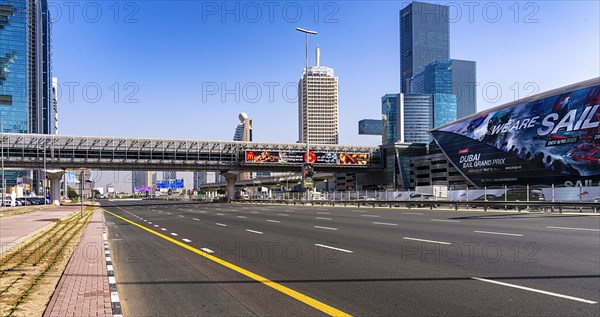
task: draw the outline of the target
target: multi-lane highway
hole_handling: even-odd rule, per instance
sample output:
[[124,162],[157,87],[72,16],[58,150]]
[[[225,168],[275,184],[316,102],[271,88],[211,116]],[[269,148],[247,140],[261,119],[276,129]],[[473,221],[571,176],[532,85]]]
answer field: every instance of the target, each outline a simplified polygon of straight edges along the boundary
[[455,316],[492,315],[562,316],[569,315],[599,316],[600,310],[600,217],[471,211],[467,212],[394,209],[216,204],[159,204],[145,201],[125,202],[103,202],[119,295],[126,316],[259,315],[263,316],[334,315],[432,315]]

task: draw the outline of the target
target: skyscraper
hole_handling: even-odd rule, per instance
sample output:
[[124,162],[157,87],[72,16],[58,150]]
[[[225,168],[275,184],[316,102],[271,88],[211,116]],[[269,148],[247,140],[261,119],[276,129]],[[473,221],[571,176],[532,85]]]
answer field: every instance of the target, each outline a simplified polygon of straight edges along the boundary
[[403,142],[401,134],[403,132],[401,126],[402,119],[400,118],[401,110],[400,104],[401,100],[401,94],[386,94],[381,98],[382,106],[382,144],[386,144],[393,143],[399,141]]
[[452,77],[452,92],[457,98],[457,119],[473,114],[477,112],[476,85],[476,62],[472,61],[452,59],[451,61]]
[[338,111],[338,78],[334,76],[334,69],[324,66],[320,66],[320,52],[318,47],[316,50],[316,66],[309,67],[309,69],[304,71],[299,82],[298,99],[299,143],[306,143],[307,139],[310,144],[338,144],[339,140]]
[[433,128],[434,122],[434,94],[401,94],[402,100],[400,112],[404,113],[404,119],[402,127],[404,131],[404,142],[413,143],[428,143],[432,140],[427,131]]
[[[3,132],[53,134],[55,130],[55,109],[53,105],[53,95],[51,75],[51,52],[50,19],[46,0],[4,0],[0,5],[0,117],[2,121]],[[6,173],[7,186],[14,186],[17,178],[26,176],[31,173],[27,171],[11,171]],[[39,173],[34,173],[34,188],[39,192]]]
[[240,113],[238,119],[239,117],[240,122],[236,128],[233,139],[233,141],[245,141],[249,142],[252,141],[252,121],[246,113],[242,112],[243,113]]
[[412,2],[400,11],[400,54],[401,76],[401,92],[406,93],[410,92],[410,81],[413,76],[423,71],[425,66],[436,60],[449,60],[450,56],[449,41],[450,41],[449,26],[449,6],[418,2]]
[[[431,124],[430,129],[434,128],[453,121],[457,119],[456,115],[457,111],[457,100],[456,96],[452,94],[453,90],[453,73],[452,64],[450,60],[444,61],[435,61],[427,65],[421,73],[414,75],[411,81],[411,94],[405,94],[405,100],[412,94],[433,94],[431,114],[432,118],[430,118]],[[424,133],[423,138],[431,139],[428,133]],[[405,121],[410,121],[413,119],[405,116]]]

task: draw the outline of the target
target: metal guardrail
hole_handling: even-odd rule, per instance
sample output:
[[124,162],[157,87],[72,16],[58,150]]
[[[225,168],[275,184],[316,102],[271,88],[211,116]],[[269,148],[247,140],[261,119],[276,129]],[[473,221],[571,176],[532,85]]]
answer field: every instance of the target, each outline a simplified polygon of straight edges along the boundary
[[583,209],[590,210],[594,212],[600,212],[600,204],[593,202],[558,202],[536,201],[460,201],[437,200],[435,201],[397,200],[382,201],[372,200],[311,200],[289,199],[259,199],[257,200],[233,200],[233,202],[244,203],[295,205],[343,206],[372,207],[387,207],[391,208],[395,207],[418,208],[427,208],[432,209],[444,206],[457,210],[460,208],[473,209],[482,207],[486,211],[489,209],[501,209],[506,210],[510,209],[523,210],[541,210],[557,211],[561,213],[568,207],[582,211]]

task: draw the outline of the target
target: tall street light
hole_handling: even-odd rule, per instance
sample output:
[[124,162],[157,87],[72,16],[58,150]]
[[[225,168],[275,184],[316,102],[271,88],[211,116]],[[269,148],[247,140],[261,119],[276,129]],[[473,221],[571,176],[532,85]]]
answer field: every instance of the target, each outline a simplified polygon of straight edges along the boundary
[[309,89],[308,74],[308,34],[315,35],[318,33],[317,32],[300,28],[296,28],[296,30],[305,34],[305,47],[306,51],[305,55],[306,59],[306,64],[304,80],[305,81],[306,91],[305,95],[306,97],[306,109],[307,117],[305,118],[306,122],[306,144],[305,165],[303,165],[302,169],[303,181],[305,176],[305,168],[307,168],[310,163],[309,138],[309,127],[308,114],[309,102],[308,93]]

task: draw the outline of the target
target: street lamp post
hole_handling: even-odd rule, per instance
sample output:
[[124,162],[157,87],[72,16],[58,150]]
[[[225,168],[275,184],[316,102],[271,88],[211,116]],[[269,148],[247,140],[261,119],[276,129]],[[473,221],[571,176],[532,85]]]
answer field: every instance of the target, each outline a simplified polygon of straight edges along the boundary
[[[305,34],[305,59],[306,65],[304,77],[305,85],[306,89],[306,93],[304,94],[306,98],[306,110],[307,118],[305,118],[306,122],[306,143],[305,166],[303,163],[302,170],[302,176],[304,181],[305,173],[304,169],[310,164],[310,159],[309,152],[310,154],[309,145],[309,127],[308,114],[309,102],[308,93],[309,89],[308,74],[308,34],[315,35],[318,33],[317,32],[300,28],[296,28],[296,30]],[[307,199],[309,199],[309,191],[307,191]]]

